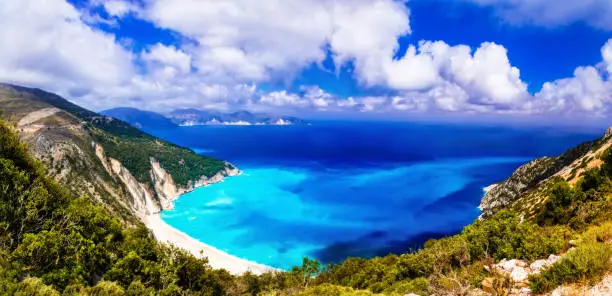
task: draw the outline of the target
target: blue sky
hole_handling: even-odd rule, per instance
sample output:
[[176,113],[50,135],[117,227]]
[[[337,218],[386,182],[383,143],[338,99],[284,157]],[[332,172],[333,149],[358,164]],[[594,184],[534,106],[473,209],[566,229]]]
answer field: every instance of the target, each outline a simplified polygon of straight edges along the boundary
[[0,81],[39,87],[60,93],[77,103],[96,110],[122,106],[130,106],[162,112],[186,107],[275,112],[313,117],[390,118],[508,118],[544,121],[581,118],[596,122],[605,122],[609,116],[612,99],[612,41],[612,8],[607,0],[574,1],[522,0],[415,0],[411,1],[377,0],[368,1],[314,0],[261,1],[239,0],[210,1],[182,0],[51,0],[43,3],[33,0],[10,0],[0,10],[0,37],[10,45],[0,51]]

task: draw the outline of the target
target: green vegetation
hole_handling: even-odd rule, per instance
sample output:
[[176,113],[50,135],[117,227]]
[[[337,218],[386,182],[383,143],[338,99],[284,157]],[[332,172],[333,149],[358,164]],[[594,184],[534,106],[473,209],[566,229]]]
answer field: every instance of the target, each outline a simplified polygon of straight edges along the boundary
[[378,293],[390,294],[394,292],[408,293],[410,292],[426,294],[428,285],[424,284],[428,280],[435,281],[439,286],[453,282],[442,277],[452,274],[463,279],[468,286],[474,277],[484,276],[484,262],[494,259],[513,258],[530,260],[545,257],[552,253],[563,252],[570,234],[567,228],[558,226],[548,227],[541,227],[530,221],[521,222],[517,215],[507,211],[501,211],[489,219],[476,222],[463,230],[460,234],[446,238],[428,241],[423,249],[417,252],[399,256],[391,255],[381,258],[375,258],[368,260],[357,258],[351,258],[340,264],[330,266],[319,275],[318,280],[356,289],[368,289]]
[[145,183],[151,182],[150,172],[152,168],[150,161],[151,157],[157,160],[160,164],[173,178],[176,184],[180,186],[186,187],[190,181],[198,181],[202,176],[211,177],[226,168],[226,164],[222,161],[213,158],[197,155],[192,151],[152,137],[148,135],[133,136],[123,135],[118,136],[114,134],[101,129],[95,120],[90,126],[90,130],[93,137],[104,149],[107,155],[120,161],[132,174],[139,181]]
[[213,271],[204,260],[198,259],[182,251],[157,243],[143,226],[133,229],[126,229],[102,207],[93,205],[87,197],[73,199],[70,194],[46,176],[43,166],[28,154],[27,147],[22,143],[9,124],[0,121],[0,294],[11,295],[57,295],[53,291],[71,292],[67,294],[91,293],[101,295],[120,295],[118,291],[151,289],[170,295],[225,295],[228,288],[235,279],[224,271]]
[[[612,229],[611,213],[612,193],[612,160],[607,154],[603,168],[588,171],[578,183],[572,186],[562,180],[555,180],[548,193],[550,197],[533,220],[522,220],[518,214],[508,210],[500,211],[488,219],[476,221],[457,235],[427,242],[423,249],[411,253],[366,259],[350,258],[341,263],[324,266],[316,260],[304,259],[303,264],[285,272],[271,272],[258,276],[249,273],[234,277],[224,270],[213,270],[205,260],[196,258],[186,252],[157,242],[143,225],[128,229],[102,206],[95,205],[88,197],[75,198],[45,174],[45,168],[30,155],[10,124],[0,121],[0,295],[306,295],[402,295],[410,293],[465,295],[470,289],[488,287],[503,294],[511,285],[507,277],[491,271],[490,265],[503,258],[532,260],[566,252],[571,240],[579,241],[578,246],[548,270],[531,279],[533,289],[540,292],[548,291],[560,284],[581,281],[595,281],[610,269]],[[140,154],[127,152],[132,150],[159,152],[161,148],[143,148],[126,145],[123,141],[145,145],[158,145],[155,140],[148,142],[147,136],[123,135],[108,136],[107,150],[116,149],[128,159]],[[108,132],[92,124],[89,129],[94,135]],[[146,152],[140,158],[150,157]]]
[[612,246],[600,243],[589,243],[580,246],[570,252],[562,259],[551,266],[549,270],[544,271],[542,274],[530,278],[532,290],[537,293],[541,293],[549,291],[562,284],[583,281],[594,283],[599,280],[604,273],[610,270],[610,259],[612,255]]
[[208,157],[198,155],[189,149],[161,140],[139,130],[120,120],[109,118],[83,108],[64,99],[57,95],[40,90],[16,86],[11,86],[22,95],[37,101],[46,103],[63,110],[77,117],[85,126],[94,140],[103,147],[107,155],[120,161],[135,177],[141,183],[151,183],[150,172],[152,168],[150,158],[156,159],[165,170],[171,175],[178,186],[186,187],[190,181],[197,181],[203,176],[210,177],[225,169],[227,165],[222,161]]

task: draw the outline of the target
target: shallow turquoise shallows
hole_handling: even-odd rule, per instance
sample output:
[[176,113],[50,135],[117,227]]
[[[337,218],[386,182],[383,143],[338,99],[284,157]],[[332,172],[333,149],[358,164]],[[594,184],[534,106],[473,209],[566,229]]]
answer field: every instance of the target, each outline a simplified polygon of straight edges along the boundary
[[176,201],[174,210],[164,212],[162,216],[167,223],[206,243],[239,257],[280,268],[287,268],[300,262],[303,257],[318,257],[318,252],[338,243],[358,241],[365,236],[375,236],[363,239],[364,245],[359,248],[380,249],[387,242],[384,233],[392,233],[398,237],[406,237],[423,231],[432,232],[448,228],[462,221],[465,215],[473,217],[477,214],[477,209],[452,215],[435,213],[425,215],[412,211],[434,205],[441,199],[467,188],[475,178],[470,172],[476,168],[521,162],[526,159],[508,158],[484,158],[480,159],[449,160],[388,169],[376,169],[311,171],[307,169],[275,168],[246,168],[241,176],[227,178],[224,182],[201,188],[183,195]]

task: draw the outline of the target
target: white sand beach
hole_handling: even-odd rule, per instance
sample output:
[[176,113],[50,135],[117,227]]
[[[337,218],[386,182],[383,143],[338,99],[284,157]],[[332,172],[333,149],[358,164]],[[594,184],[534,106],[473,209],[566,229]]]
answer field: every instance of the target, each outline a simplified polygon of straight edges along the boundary
[[153,233],[157,240],[168,243],[188,251],[198,258],[207,257],[211,266],[216,269],[225,269],[235,275],[239,275],[249,271],[255,274],[261,274],[275,269],[270,267],[233,256],[227,253],[199,241],[176,229],[164,222],[161,218],[160,214],[153,214],[146,217],[146,225]]

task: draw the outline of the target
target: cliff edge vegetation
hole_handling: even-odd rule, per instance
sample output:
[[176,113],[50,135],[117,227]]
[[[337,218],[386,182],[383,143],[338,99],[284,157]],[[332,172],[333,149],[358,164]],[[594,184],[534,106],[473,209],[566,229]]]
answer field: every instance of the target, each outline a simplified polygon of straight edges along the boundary
[[225,176],[238,174],[238,170],[229,163],[209,157],[198,155],[189,149],[156,138],[137,129],[122,121],[101,115],[78,106],[54,94],[40,90],[11,85],[0,84],[0,108],[8,119],[14,123],[22,139],[28,143],[32,153],[44,163],[49,174],[66,187],[75,196],[88,195],[111,211],[116,217],[133,224],[147,215],[172,207],[172,201],[182,193],[203,185],[221,180]]

